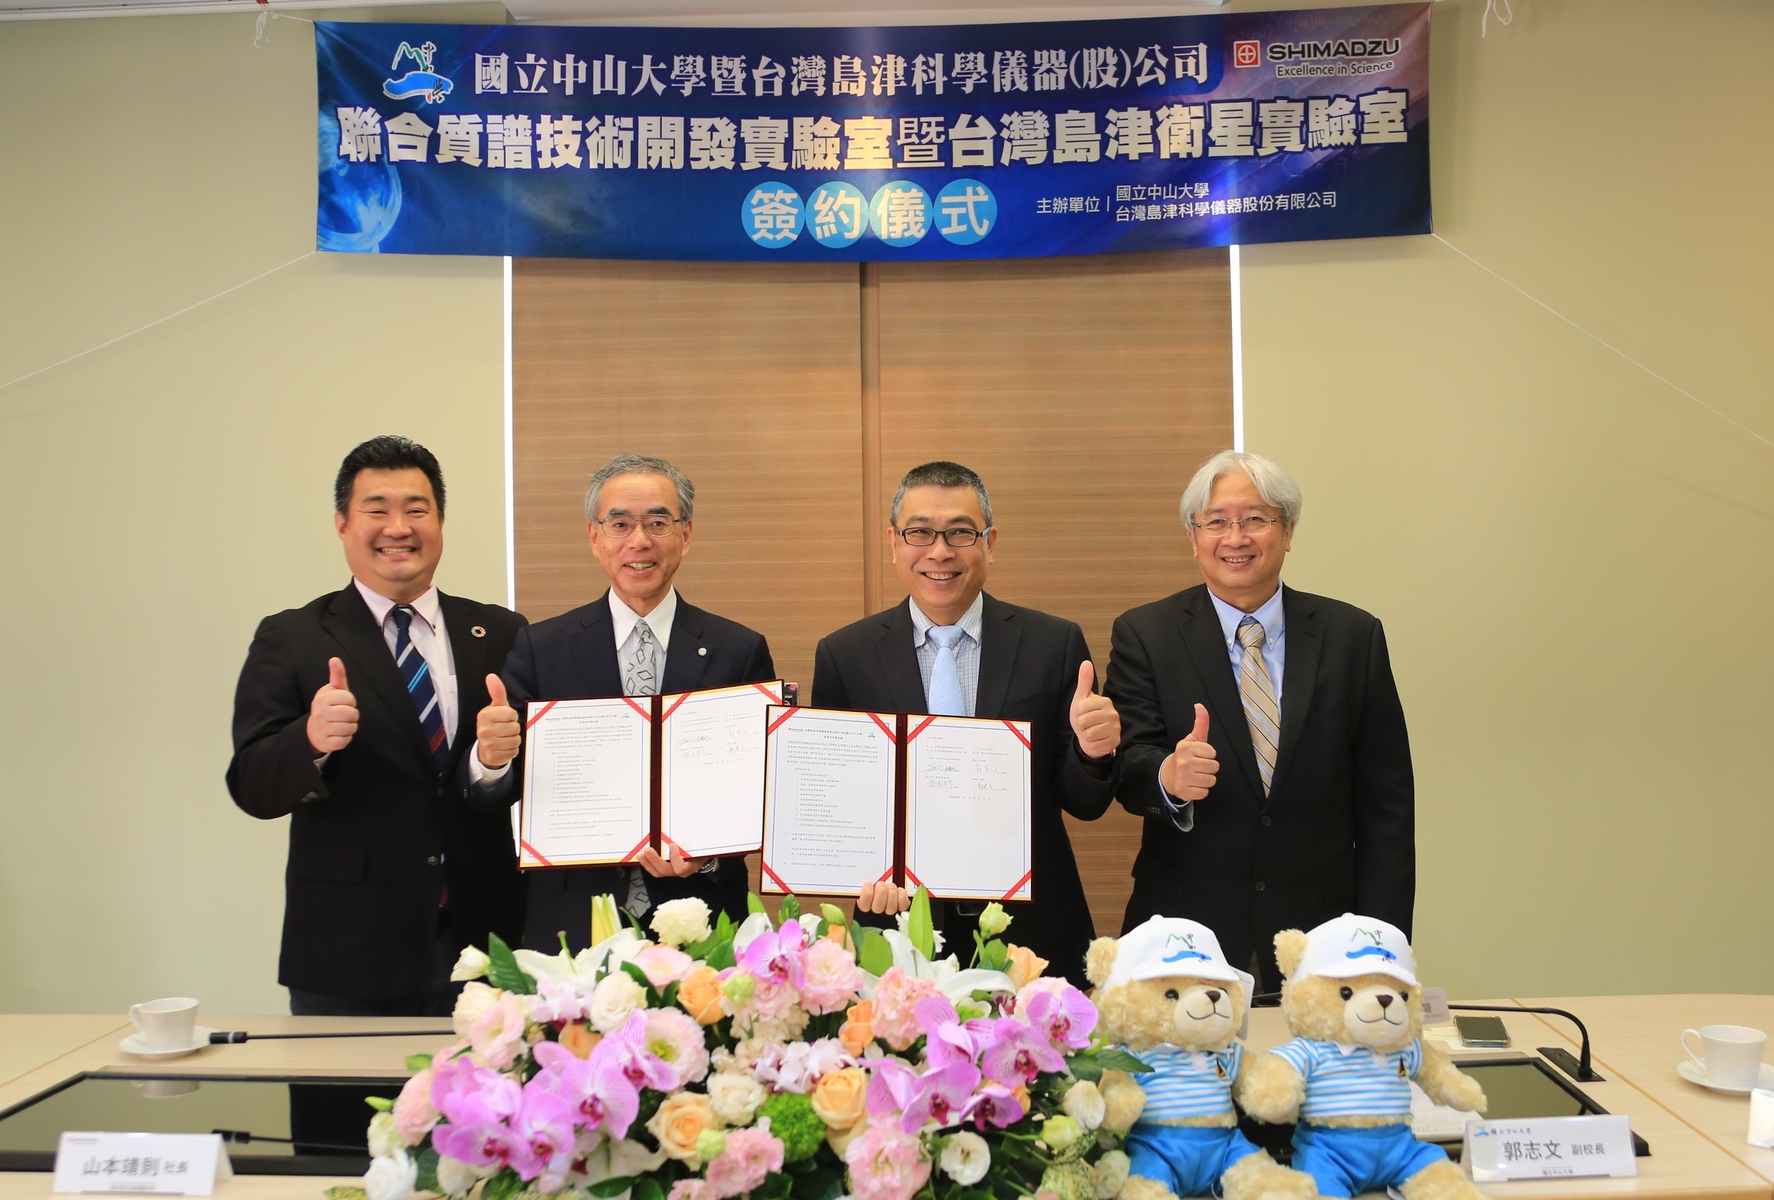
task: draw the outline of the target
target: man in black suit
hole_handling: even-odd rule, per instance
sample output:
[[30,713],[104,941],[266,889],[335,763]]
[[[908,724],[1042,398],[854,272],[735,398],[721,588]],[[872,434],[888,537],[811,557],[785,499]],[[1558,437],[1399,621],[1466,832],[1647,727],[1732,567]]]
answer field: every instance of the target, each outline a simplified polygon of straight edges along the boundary
[[[610,579],[610,589],[596,601],[521,630],[502,673],[502,685],[479,715],[477,752],[470,760],[470,777],[510,803],[520,794],[521,714],[530,701],[660,694],[769,681],[776,678],[766,638],[754,631],[689,604],[676,593],[671,581],[690,547],[695,488],[677,468],[662,458],[622,453],[592,474],[585,506],[591,550]],[[675,856],[668,845],[668,858],[647,847],[633,866],[570,867],[530,870],[524,946],[542,951],[558,949],[561,931],[575,951],[590,944],[590,899],[606,892],[638,919],[665,900],[694,895],[740,922],[746,916],[748,883],[744,855],[698,859]]]
[[[977,473],[955,463],[933,461],[907,473],[892,502],[889,534],[896,568],[909,600],[830,634],[817,647],[811,704],[824,707],[1028,720],[1032,726],[1032,903],[1007,905],[1015,921],[1006,938],[1037,953],[1080,987],[1087,987],[1083,959],[1094,928],[1061,814],[1094,821],[1112,801],[1120,727],[1112,703],[1093,693],[1094,671],[1081,629],[1071,621],[1002,602],[983,592],[996,538],[989,495]],[[932,913],[949,946],[968,958],[981,904],[948,901]],[[909,901],[903,888],[864,881],[857,906],[860,913],[884,915],[902,911]]]
[[1266,991],[1280,986],[1271,939],[1282,928],[1310,928],[1348,911],[1374,916],[1410,932],[1414,893],[1414,786],[1405,721],[1379,620],[1348,604],[1282,587],[1279,576],[1301,508],[1300,489],[1281,468],[1257,455],[1226,451],[1207,461],[1183,495],[1182,513],[1205,583],[1130,611],[1115,621],[1106,691],[1124,717],[1119,800],[1146,821],[1124,931],[1156,914],[1192,918],[1212,928],[1232,962],[1255,958]]
[[445,1015],[454,1005],[451,966],[464,945],[485,947],[489,930],[513,938],[521,925],[522,896],[508,824],[501,813],[477,812],[466,803],[457,773],[474,714],[486,703],[486,678],[501,665],[524,618],[505,609],[443,594],[431,582],[441,556],[445,490],[436,458],[404,437],[378,437],[355,448],[342,463],[335,484],[335,525],[354,579],[344,589],[261,621],[237,685],[228,787],[239,808],[262,820],[291,816],[280,976],[296,1015]]

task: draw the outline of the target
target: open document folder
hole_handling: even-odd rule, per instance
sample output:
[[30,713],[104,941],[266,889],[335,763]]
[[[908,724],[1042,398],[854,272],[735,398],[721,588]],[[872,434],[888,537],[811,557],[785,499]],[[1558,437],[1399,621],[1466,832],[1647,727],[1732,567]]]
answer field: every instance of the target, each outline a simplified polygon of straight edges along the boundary
[[742,854],[761,848],[763,816],[761,788],[767,708],[782,701],[783,683],[777,681],[670,695],[538,702],[528,704],[523,796],[518,818],[519,864],[522,869],[629,862],[650,844],[657,850],[668,843],[683,857]]
[[1031,728],[1023,721],[771,706],[765,742],[762,890],[772,893],[856,894],[864,881],[886,880],[924,886],[933,896],[955,899],[1027,900],[1032,897]]

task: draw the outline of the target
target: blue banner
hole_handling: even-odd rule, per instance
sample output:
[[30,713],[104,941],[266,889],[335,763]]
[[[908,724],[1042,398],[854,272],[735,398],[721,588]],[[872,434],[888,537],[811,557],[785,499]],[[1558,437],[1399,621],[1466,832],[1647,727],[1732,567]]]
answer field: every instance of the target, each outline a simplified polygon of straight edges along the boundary
[[683,28],[318,24],[319,248],[330,251],[747,261],[881,261],[1069,255],[1279,241],[1419,234],[1431,231],[1428,129],[1429,3],[1086,22],[878,28]]

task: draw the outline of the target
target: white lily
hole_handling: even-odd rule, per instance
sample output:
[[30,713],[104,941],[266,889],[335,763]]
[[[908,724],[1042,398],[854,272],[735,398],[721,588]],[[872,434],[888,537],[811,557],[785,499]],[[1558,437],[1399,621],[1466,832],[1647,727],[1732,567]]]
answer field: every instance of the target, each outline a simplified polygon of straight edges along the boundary
[[517,950],[512,953],[519,968],[536,980],[565,980],[581,993],[589,996],[607,962],[612,967],[632,959],[646,943],[632,927],[625,927],[616,934],[600,943],[570,956],[565,950],[551,955],[529,950]]
[[[995,994],[1014,994],[1017,988],[1004,972],[973,968],[962,970],[954,954],[935,961],[925,958],[905,934],[897,930],[882,930],[882,934],[893,953],[893,965],[899,967],[906,975],[931,979],[951,1002],[958,1003],[969,998],[977,991]],[[863,998],[872,998],[878,978],[863,970]]]

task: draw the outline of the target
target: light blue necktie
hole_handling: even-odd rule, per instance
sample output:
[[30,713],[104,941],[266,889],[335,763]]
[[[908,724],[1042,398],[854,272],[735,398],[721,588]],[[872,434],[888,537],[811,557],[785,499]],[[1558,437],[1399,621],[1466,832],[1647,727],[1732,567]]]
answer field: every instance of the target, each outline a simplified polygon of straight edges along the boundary
[[957,653],[957,646],[965,631],[958,625],[930,627],[925,634],[938,646],[928,690],[928,707],[930,714],[962,716],[968,715],[962,694]]

